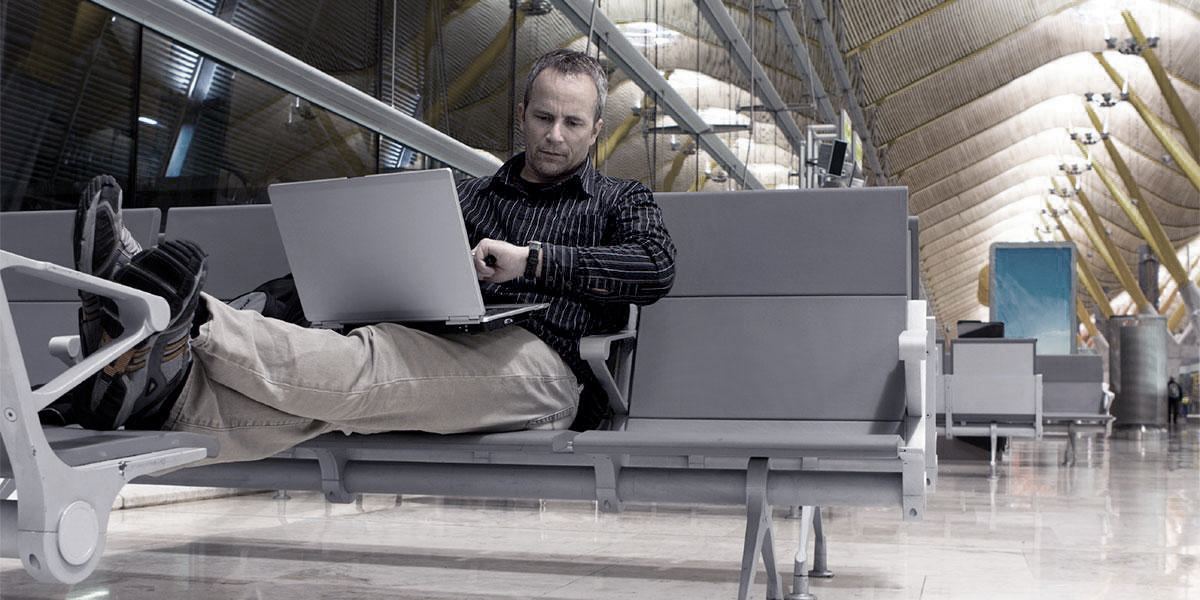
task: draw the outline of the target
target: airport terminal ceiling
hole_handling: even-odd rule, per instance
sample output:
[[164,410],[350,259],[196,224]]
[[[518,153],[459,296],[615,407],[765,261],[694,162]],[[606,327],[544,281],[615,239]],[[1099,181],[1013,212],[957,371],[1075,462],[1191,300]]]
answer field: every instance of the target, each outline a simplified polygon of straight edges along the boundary
[[[596,153],[599,168],[612,175],[640,179],[658,191],[802,185],[804,133],[845,113],[864,142],[864,184],[907,186],[912,214],[920,217],[922,281],[940,324],[988,317],[978,293],[990,243],[1071,239],[1118,312],[1128,310],[1119,265],[1106,259],[1107,244],[1136,276],[1144,230],[1119,204],[1145,203],[1191,279],[1200,275],[1200,138],[1200,1],[924,0],[768,0],[725,2],[674,0],[520,0],[360,0],[191,0],[191,4],[386,102],[451,137],[500,159],[521,144],[509,126],[514,86],[533,57],[558,46],[597,51],[587,32],[603,40],[610,23],[640,58],[606,45],[601,57],[612,70],[610,96]],[[122,21],[99,7],[75,0],[43,0],[4,8],[4,209],[27,208],[46,178],[65,177],[62,161],[82,161],[63,144],[50,158],[18,159],[14,149],[41,146],[55,131],[99,135],[71,125],[97,107],[87,102],[14,124],[13,113],[32,109],[31,81],[50,81],[45,53],[64,52],[97,13],[112,35],[67,61],[93,64],[141,47],[138,105],[171,114],[163,123],[141,121],[134,135],[107,132],[132,160],[139,185],[174,190],[171,177],[199,170],[205,156],[219,164],[218,188],[256,188],[301,174],[359,174],[405,152],[272,87],[217,71],[205,79],[203,60],[153,35],[122,34]],[[662,94],[626,66],[643,58],[676,94]],[[292,142],[280,141],[269,128],[279,128],[278,111],[285,112]],[[319,131],[324,141],[314,148],[293,120]],[[1163,300],[1179,305],[1173,282],[1163,274]],[[196,81],[204,82],[222,102],[197,98]],[[709,128],[699,132],[683,114],[690,110]],[[180,138],[189,126],[190,154],[180,155]],[[1081,292],[1087,311],[1099,311],[1093,296]],[[182,72],[184,85],[172,90],[172,73]]]

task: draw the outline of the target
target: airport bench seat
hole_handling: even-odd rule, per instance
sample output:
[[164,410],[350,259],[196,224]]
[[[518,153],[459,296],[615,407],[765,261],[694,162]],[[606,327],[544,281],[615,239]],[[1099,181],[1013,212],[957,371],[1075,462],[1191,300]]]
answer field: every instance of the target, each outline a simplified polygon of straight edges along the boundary
[[1099,354],[1038,355],[1034,370],[1042,377],[1044,432],[1066,436],[1067,442],[1063,457],[1063,465],[1075,464],[1077,440],[1084,435],[1109,433],[1115,419],[1110,410],[1114,395],[1108,390],[1104,380],[1103,358]]
[[[820,505],[885,506],[899,508],[905,520],[922,517],[929,478],[926,360],[934,345],[924,302],[911,300],[911,243],[905,190],[887,189],[661,194],[657,197],[679,251],[676,286],[668,297],[640,311],[636,328],[584,343],[596,371],[616,367],[605,383],[617,414],[611,431],[539,431],[446,435],[406,432],[365,435],[326,434],[265,460],[184,468],[164,467],[160,476],[141,476],[139,482],[320,491],[336,502],[369,492],[488,497],[596,500],[603,511],[619,511],[625,502],[746,505],[747,518],[739,597],[746,597],[760,554],[768,572],[768,597],[781,598],[782,580],[775,566],[771,506]],[[187,213],[221,212],[221,208],[169,210],[167,236],[191,238],[205,245],[205,234],[237,243],[271,237],[241,235],[241,227],[274,227],[268,207],[242,209],[236,222],[205,218],[212,228],[187,226]],[[25,567],[46,580],[82,579],[99,558],[96,551],[77,569]],[[13,444],[7,427],[3,438],[23,502],[26,496],[18,463],[40,464]],[[806,508],[794,586],[807,592],[806,541],[813,512]],[[261,279],[231,283],[225,298],[254,287]],[[237,267],[235,263],[210,263],[212,274]],[[625,350],[610,351],[608,342],[622,343]],[[42,531],[51,536],[59,527],[44,525]],[[238,251],[238,261],[259,254]],[[5,347],[17,345],[5,332]]]
[[1023,437],[1041,439],[1043,431],[1043,404],[1042,375],[1035,373],[1036,340],[1011,338],[959,338],[951,346],[952,372],[944,375],[942,428],[947,438],[966,436],[980,436],[991,437],[990,474],[994,477],[997,472],[997,449],[999,437]]
[[[92,572],[104,545],[107,523],[113,500],[124,484],[141,475],[178,467],[216,454],[216,442],[208,437],[174,432],[101,432],[41,426],[37,412],[169,322],[169,310],[164,299],[46,262],[33,260],[0,250],[0,274],[18,275],[109,296],[118,304],[124,332],[107,345],[34,389],[24,362],[6,289],[8,282],[0,286],[0,391],[3,413],[0,424],[4,452],[0,460],[0,475],[16,485],[5,484],[0,499],[0,555],[20,558],[30,574],[47,581],[78,582]],[[12,490],[18,492],[19,500],[7,499]]]

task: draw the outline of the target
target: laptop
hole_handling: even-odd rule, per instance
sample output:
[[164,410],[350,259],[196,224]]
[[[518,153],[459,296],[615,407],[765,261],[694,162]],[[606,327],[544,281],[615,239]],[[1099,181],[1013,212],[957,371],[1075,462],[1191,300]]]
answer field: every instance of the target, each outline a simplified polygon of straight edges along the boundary
[[510,325],[550,305],[546,303],[484,306],[452,173],[448,168],[323,180],[274,184],[267,189],[282,241],[306,318],[318,327],[340,329],[370,323],[391,322],[442,332],[479,332]]

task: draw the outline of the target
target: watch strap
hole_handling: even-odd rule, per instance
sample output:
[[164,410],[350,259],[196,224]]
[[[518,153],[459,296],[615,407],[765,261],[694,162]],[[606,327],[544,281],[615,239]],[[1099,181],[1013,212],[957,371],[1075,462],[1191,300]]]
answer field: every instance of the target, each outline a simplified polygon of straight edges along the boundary
[[534,279],[542,252],[542,246],[540,241],[532,241],[528,243],[529,252],[524,273],[524,277]]

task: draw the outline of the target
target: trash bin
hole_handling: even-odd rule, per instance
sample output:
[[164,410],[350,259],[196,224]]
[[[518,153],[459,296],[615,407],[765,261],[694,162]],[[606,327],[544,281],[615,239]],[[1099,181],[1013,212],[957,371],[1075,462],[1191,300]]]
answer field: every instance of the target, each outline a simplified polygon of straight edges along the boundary
[[1167,399],[1167,330],[1165,316],[1116,316],[1109,319],[1110,363],[1110,380],[1116,396],[1112,406],[1112,411],[1118,427],[1146,427],[1161,428],[1166,427],[1168,418]]

